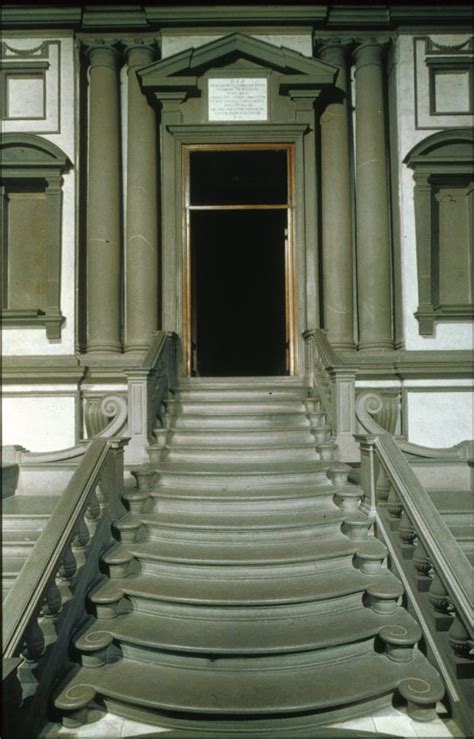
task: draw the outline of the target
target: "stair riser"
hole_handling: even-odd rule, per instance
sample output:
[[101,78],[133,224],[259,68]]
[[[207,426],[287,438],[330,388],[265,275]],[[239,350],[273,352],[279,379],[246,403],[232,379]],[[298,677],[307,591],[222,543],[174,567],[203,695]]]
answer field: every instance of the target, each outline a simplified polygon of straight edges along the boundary
[[213,462],[219,463],[226,462],[232,463],[245,462],[277,462],[314,461],[318,459],[314,444],[306,448],[257,448],[233,449],[203,448],[199,449],[171,448],[164,452],[164,459],[178,463]]
[[29,556],[32,550],[34,543],[29,544],[3,544],[2,549],[2,558],[4,562],[9,558],[7,557],[13,557],[25,561]]
[[172,398],[178,402],[201,402],[230,401],[234,403],[239,402],[272,402],[285,401],[300,402],[304,399],[305,393],[304,389],[295,390],[273,389],[230,389],[210,389],[188,390],[184,389],[178,390]]
[[299,619],[318,619],[334,613],[340,613],[347,609],[349,619],[351,609],[361,608],[362,600],[362,593],[353,593],[324,601],[272,606],[221,607],[216,605],[211,607],[203,605],[197,606],[190,604],[171,603],[158,600],[146,600],[150,610],[141,610],[140,612],[153,614],[158,617],[165,617],[170,619],[174,622],[183,619],[189,624],[189,619],[195,620],[214,621],[221,624],[228,624],[228,629],[233,629],[241,623],[267,623],[269,628],[274,624],[280,624]]
[[171,402],[168,406],[168,411],[171,417],[189,413],[215,416],[216,415],[279,414],[299,413],[305,409],[302,401],[289,400],[258,402],[259,401],[244,402],[237,400],[234,402],[218,401],[217,403],[192,401],[188,402]]
[[167,415],[166,422],[168,427],[172,426],[177,429],[197,429],[201,430],[218,429],[227,429],[270,430],[285,430],[289,427],[310,429],[309,421],[304,415],[295,413],[289,413],[285,414],[264,414],[224,416],[211,415],[207,416],[203,415],[184,415],[173,419]]
[[[152,649],[121,641],[121,651],[124,658],[150,664],[159,665],[168,660],[168,654],[159,649]],[[219,671],[219,663],[225,661],[228,670],[232,669],[231,660],[235,661],[235,669],[240,670],[248,668],[243,661],[251,659],[256,653],[247,654],[243,651],[234,654],[217,656],[211,661],[203,655],[196,654],[192,658],[205,670]],[[274,665],[268,663],[267,670],[271,670],[281,668],[281,662],[285,656],[297,651],[301,654],[307,653],[308,655],[316,653],[316,660],[320,650],[309,647],[300,651],[288,649],[284,651],[280,651],[271,656],[266,655],[259,659],[265,659],[267,663],[273,658]],[[345,645],[334,645],[334,647],[325,647],[324,654],[325,662],[337,661],[340,657]],[[373,648],[374,639],[369,637],[358,644],[365,646],[365,654],[369,655]],[[189,655],[183,655],[181,659],[183,671],[189,666]],[[180,666],[180,651],[173,653],[173,664]],[[207,664],[202,661],[206,658]]]
[[49,516],[40,517],[34,516],[16,517],[16,518],[5,516],[4,515],[2,523],[2,533],[17,531],[19,532],[26,531],[35,531],[41,532],[49,519]]
[[291,512],[304,510],[309,513],[324,515],[325,513],[334,512],[336,507],[328,496],[316,497],[306,497],[285,499],[251,500],[240,499],[235,500],[196,498],[188,497],[184,499],[168,497],[164,498],[158,495],[156,501],[154,510],[163,513],[181,513],[189,515],[207,513],[212,516],[222,514],[224,510],[229,515],[245,514],[258,515],[267,515],[270,523],[272,513],[286,511]]
[[216,450],[222,447],[257,447],[284,446],[288,444],[294,447],[300,445],[314,447],[314,439],[310,433],[309,429],[301,428],[278,431],[251,431],[241,430],[237,432],[235,428],[231,430],[220,429],[213,432],[203,432],[198,429],[178,432],[169,432],[167,440],[168,445],[177,448],[189,446],[208,446]]
[[332,535],[340,534],[340,522],[309,526],[291,526],[272,528],[261,528],[255,527],[252,531],[245,527],[232,529],[226,528],[201,529],[189,527],[172,528],[155,525],[149,527],[150,539],[156,539],[165,538],[170,540],[205,541],[232,541],[245,543],[247,541],[274,541],[275,537],[282,541],[306,537],[310,538],[319,537],[325,538]]
[[327,483],[326,471],[316,472],[308,472],[245,474],[243,472],[224,475],[210,472],[197,475],[198,474],[180,472],[178,468],[174,474],[168,470],[159,472],[158,486],[178,488],[194,489],[198,490],[202,487],[209,489],[222,490],[228,493],[232,490],[239,491],[244,490],[258,492],[267,489],[281,488],[287,486],[296,487],[323,484]]
[[141,558],[140,563],[143,574],[161,577],[198,579],[203,580],[203,589],[205,593],[205,581],[213,579],[214,583],[220,580],[224,589],[229,586],[229,582],[239,580],[249,582],[269,579],[282,582],[282,588],[287,579],[320,573],[329,573],[344,569],[349,569],[352,564],[352,557],[343,556],[320,561],[272,565],[214,565],[210,566],[204,565],[195,566],[184,563],[162,563]]

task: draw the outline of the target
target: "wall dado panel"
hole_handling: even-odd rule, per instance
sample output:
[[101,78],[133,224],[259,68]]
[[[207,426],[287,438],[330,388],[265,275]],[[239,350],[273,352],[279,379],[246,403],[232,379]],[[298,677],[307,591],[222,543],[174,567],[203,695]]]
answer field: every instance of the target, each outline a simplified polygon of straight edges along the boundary
[[74,446],[79,438],[79,429],[77,428],[79,393],[69,386],[42,387],[25,385],[20,387],[11,386],[4,390],[2,396],[2,444],[6,446],[11,445],[20,445],[32,452],[44,452],[64,449]]
[[[50,355],[73,355],[75,348],[75,243],[76,221],[75,210],[76,175],[75,164],[76,68],[73,33],[63,32],[44,35],[16,32],[3,38],[0,50],[3,83],[0,109],[2,132],[10,135],[33,134],[56,145],[74,165],[62,176],[62,220],[60,254],[60,310],[64,317],[59,339],[48,339],[43,325],[37,327],[8,325],[2,329],[2,351],[5,356]],[[31,202],[26,203],[37,216],[36,223],[39,239],[44,231],[44,213],[41,207],[41,193],[13,193],[9,208],[11,237],[27,239],[28,235],[28,222],[21,222],[21,198],[29,197]],[[41,248],[34,253],[23,250],[21,265],[10,263],[13,293],[9,297],[11,307],[20,310],[15,296],[20,294],[19,282],[23,270],[36,270],[39,278],[47,268],[35,259]],[[43,286],[35,285],[36,294],[30,296],[35,308],[44,303]]]

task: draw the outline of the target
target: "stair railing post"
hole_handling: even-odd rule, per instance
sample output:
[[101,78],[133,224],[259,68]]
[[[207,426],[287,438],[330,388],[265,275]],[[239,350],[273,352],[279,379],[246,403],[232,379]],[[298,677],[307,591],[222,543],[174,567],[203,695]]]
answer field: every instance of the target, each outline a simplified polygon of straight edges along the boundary
[[109,451],[100,480],[100,487],[106,505],[112,516],[114,511],[119,510],[121,505],[121,497],[123,493],[124,467],[124,450],[129,440],[127,437],[120,439],[111,439],[109,442]]
[[314,386],[314,379],[315,345],[315,332],[313,328],[312,330],[307,330],[302,334],[305,342],[305,383],[309,393],[311,396]]
[[333,403],[336,440],[341,456],[346,462],[358,462],[360,458],[360,453],[359,448],[353,437],[357,432],[357,426],[355,410],[355,371],[341,368],[333,368],[331,373],[334,384],[334,399]]
[[376,511],[376,487],[375,464],[375,448],[376,436],[372,435],[355,435],[355,440],[359,445],[360,449],[361,467],[361,480],[360,485],[365,495],[363,502],[362,500],[361,508],[366,512],[368,516],[374,516]]

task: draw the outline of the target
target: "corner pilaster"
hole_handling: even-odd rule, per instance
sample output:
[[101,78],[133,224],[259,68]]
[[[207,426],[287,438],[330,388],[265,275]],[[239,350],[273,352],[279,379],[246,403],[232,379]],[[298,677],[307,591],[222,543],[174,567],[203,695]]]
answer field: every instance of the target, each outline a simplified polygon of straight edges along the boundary
[[87,205],[87,250],[88,300],[88,352],[107,353],[121,351],[121,281],[122,217],[119,66],[121,56],[117,40],[96,40],[83,42],[89,61],[90,108],[89,117],[89,175]]
[[393,349],[392,335],[389,203],[384,89],[384,63],[386,40],[372,39],[359,45],[354,54],[356,65],[356,155],[357,217],[357,265],[359,316],[359,349],[368,351]]

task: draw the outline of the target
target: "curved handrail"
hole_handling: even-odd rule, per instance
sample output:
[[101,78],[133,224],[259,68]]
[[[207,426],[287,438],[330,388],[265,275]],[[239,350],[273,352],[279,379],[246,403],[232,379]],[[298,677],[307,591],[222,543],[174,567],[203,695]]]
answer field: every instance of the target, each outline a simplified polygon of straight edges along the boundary
[[[433,448],[412,443],[399,437],[395,439],[397,445],[402,451],[415,456],[435,459],[454,460],[467,460],[472,458],[471,442],[467,441],[452,447],[442,448]],[[383,400],[381,395],[372,390],[361,393],[356,400],[356,414],[359,421],[365,430],[369,433],[375,435],[386,434],[386,430],[381,427],[372,416],[381,411],[383,407]]]
[[111,449],[121,446],[127,441],[118,439],[95,439],[88,447],[83,460],[74,473],[29,557],[27,566],[22,568],[4,602],[3,617],[3,658],[13,657],[20,646],[26,629],[39,610],[45,591],[59,569],[62,560],[80,519],[84,512],[89,499],[96,487]]
[[460,549],[449,528],[411,467],[407,459],[392,436],[382,430],[373,441],[377,455],[397,493],[405,510],[425,548],[436,571],[442,575],[445,587],[462,620],[470,629],[470,636],[473,637],[474,625],[473,615],[474,601],[472,590],[472,568],[464,552]]
[[96,435],[97,438],[110,438],[119,434],[123,429],[128,417],[128,404],[126,399],[121,396],[112,394],[104,397],[100,405],[100,411],[106,416],[112,419],[109,424]]

